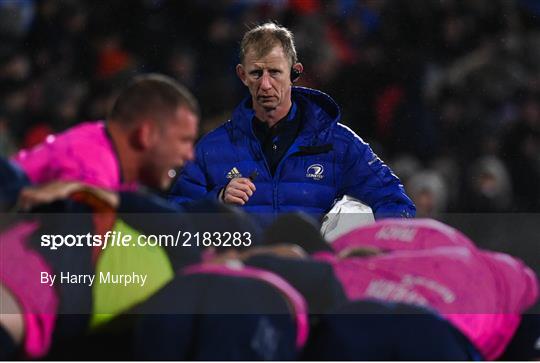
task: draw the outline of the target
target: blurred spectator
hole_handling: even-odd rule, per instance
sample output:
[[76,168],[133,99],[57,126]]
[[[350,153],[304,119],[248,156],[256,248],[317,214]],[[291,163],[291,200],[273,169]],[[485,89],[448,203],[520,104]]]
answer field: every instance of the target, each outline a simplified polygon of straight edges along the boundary
[[469,190],[464,207],[471,212],[508,212],[511,210],[512,196],[511,184],[508,172],[505,166],[501,160],[492,156],[480,158],[473,163],[470,168],[468,177],[469,185]]
[[463,179],[459,164],[454,157],[446,155],[438,157],[429,164],[443,179],[447,188],[447,210],[453,212],[455,211],[460,212],[462,209],[459,203],[463,188],[460,181]]
[[402,154],[396,159],[391,162],[390,165],[392,169],[400,178],[402,182],[406,185],[409,179],[417,173],[421,168],[421,164],[419,160],[415,157],[409,154]]
[[516,202],[520,211],[538,211],[540,208],[540,179],[540,105],[537,94],[530,94],[525,97],[521,104],[521,116],[520,120],[510,127],[504,136],[503,154],[512,176],[512,180],[516,197]]
[[33,0],[20,0],[16,1],[4,0],[0,2],[0,35],[11,38],[17,39],[21,39],[26,35],[29,30],[35,14],[35,5]]
[[166,62],[165,66],[168,74],[182,82],[187,87],[192,88],[196,88],[196,80],[197,60],[196,53],[190,48],[184,47],[186,48],[176,48],[172,50]]
[[417,210],[416,218],[435,218],[440,217],[441,214],[447,211],[447,200],[448,192],[446,184],[440,175],[435,171],[427,169],[417,173],[412,177],[409,180],[406,186],[407,191],[415,203]]
[[21,81],[29,78],[31,69],[30,61],[27,55],[21,52],[15,53],[7,54],[0,62],[0,79],[5,80],[9,79],[17,81]]

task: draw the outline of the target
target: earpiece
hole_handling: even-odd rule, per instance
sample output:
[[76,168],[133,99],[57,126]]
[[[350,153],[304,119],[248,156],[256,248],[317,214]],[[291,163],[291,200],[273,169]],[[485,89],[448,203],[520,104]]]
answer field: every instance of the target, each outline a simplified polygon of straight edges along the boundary
[[290,74],[291,82],[296,82],[300,77],[302,73],[303,72],[301,72],[293,67],[292,66]]

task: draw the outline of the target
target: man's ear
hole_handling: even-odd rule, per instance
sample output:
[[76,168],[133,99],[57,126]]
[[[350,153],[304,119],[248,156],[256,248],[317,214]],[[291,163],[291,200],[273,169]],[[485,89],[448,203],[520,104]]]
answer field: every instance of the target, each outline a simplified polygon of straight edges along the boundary
[[245,86],[248,86],[247,82],[247,78],[246,71],[242,64],[237,64],[236,69],[236,71],[237,75],[242,82]]
[[295,69],[300,73],[303,73],[304,69],[303,64],[299,62],[296,63],[291,67]]
[[133,144],[136,149],[141,150],[145,150],[149,148],[153,145],[155,137],[154,132],[154,123],[146,120],[141,122],[140,122],[138,126],[132,131],[131,139]]
[[291,79],[292,82],[296,82],[299,79],[303,72],[304,68],[302,64],[303,63],[297,62],[299,63],[295,63],[291,68],[291,73],[294,71],[295,74],[291,74]]

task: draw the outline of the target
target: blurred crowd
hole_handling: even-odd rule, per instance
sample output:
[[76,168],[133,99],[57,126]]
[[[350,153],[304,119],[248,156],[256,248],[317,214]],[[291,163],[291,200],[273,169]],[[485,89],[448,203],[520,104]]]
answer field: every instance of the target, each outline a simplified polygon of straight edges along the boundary
[[202,105],[202,133],[211,130],[229,117],[233,108],[247,93],[233,69],[238,62],[238,47],[242,34],[251,26],[271,19],[292,29],[305,71],[298,85],[320,89],[334,97],[342,109],[342,121],[363,137],[400,177],[417,205],[418,215],[436,217],[446,212],[539,212],[540,207],[540,5],[534,0],[195,0],[187,1],[147,0],[94,2],[81,0],[0,0],[0,156],[8,156],[20,148],[34,146],[52,132],[61,131],[78,122],[104,118],[118,88],[137,72],[158,72],[173,76],[192,90]]

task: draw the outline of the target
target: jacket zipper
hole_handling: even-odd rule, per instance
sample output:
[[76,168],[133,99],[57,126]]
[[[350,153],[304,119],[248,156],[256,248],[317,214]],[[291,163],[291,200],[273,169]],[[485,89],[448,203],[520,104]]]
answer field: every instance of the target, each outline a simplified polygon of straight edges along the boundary
[[293,143],[287,152],[280,161],[277,166],[275,172],[273,176],[273,204],[274,214],[277,215],[278,195],[278,183],[281,172],[282,167],[286,160],[288,158],[293,155],[299,151],[299,145],[306,140],[303,138],[297,138]]
[[256,137],[252,127],[250,127],[253,142],[256,144],[258,155],[262,159],[268,175],[272,180],[273,192],[273,199],[272,197],[273,205],[273,212],[274,216],[276,214],[277,202],[277,186],[275,180],[275,175],[273,176],[270,170],[268,163],[262,150],[262,148],[259,141]]
[[295,140],[287,152],[280,161],[277,166],[273,176],[271,172],[267,161],[262,150],[262,148],[259,141],[256,137],[254,133],[252,126],[251,131],[253,139],[257,146],[258,153],[262,158],[268,174],[271,177],[272,181],[273,199],[272,197],[273,207],[273,212],[274,216],[278,214],[277,208],[278,204],[278,182],[280,173],[283,165],[287,158],[299,151],[299,147],[300,141],[304,141],[305,138],[299,137]]

